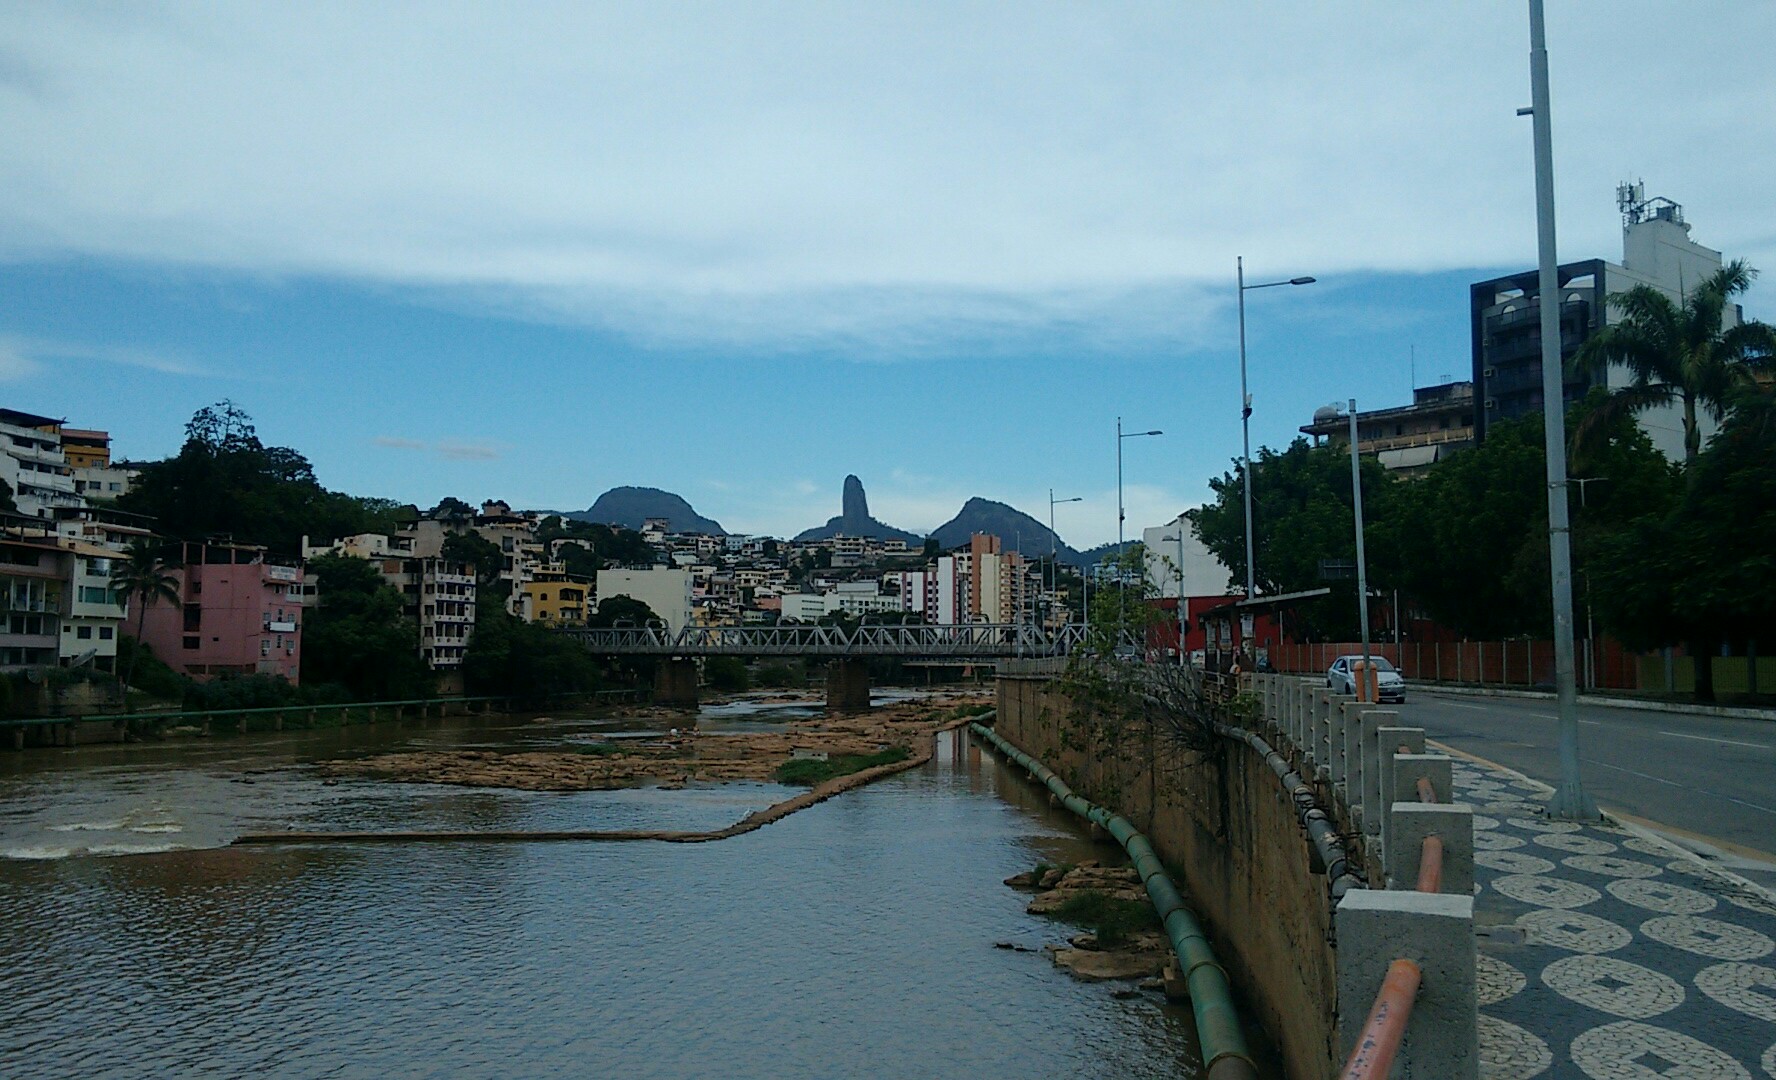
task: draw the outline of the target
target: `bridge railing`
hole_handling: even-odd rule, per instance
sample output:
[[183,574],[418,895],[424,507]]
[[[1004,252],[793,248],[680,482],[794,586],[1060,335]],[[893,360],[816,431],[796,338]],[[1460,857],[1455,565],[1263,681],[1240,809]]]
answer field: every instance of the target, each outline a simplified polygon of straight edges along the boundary
[[977,623],[949,625],[862,625],[855,627],[811,625],[740,627],[687,627],[675,633],[664,627],[585,628],[562,631],[596,653],[612,655],[693,656],[722,655],[755,656],[961,657],[1004,658],[1066,656],[1084,640],[1084,627],[1068,626],[1053,630],[1034,625]]

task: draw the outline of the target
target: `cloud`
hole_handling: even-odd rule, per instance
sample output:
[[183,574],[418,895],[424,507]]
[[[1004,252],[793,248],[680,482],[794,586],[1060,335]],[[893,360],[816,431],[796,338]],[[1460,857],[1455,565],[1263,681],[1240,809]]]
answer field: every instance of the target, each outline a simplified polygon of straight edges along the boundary
[[37,362],[10,343],[0,340],[0,381],[16,381],[28,378],[38,373],[42,368]]
[[502,456],[502,451],[497,447],[484,443],[470,443],[447,440],[437,444],[436,451],[441,458],[454,461],[485,461],[496,460]]
[[490,461],[500,459],[504,452],[502,447],[486,442],[455,439],[444,439],[434,443],[400,436],[380,435],[371,440],[374,445],[388,449],[424,452],[430,452],[440,459],[450,461]]
[[7,368],[0,368],[0,377],[15,378],[34,373],[46,361],[69,361],[99,363],[134,367],[171,375],[202,377],[217,377],[214,373],[188,361],[158,351],[122,346],[101,346],[78,342],[31,337],[0,337],[0,355],[10,355],[16,374],[6,374]]
[[[32,153],[0,157],[0,258],[104,257],[396,284],[460,303],[615,329],[653,346],[831,352],[870,360],[1036,346],[1093,351],[1189,345],[1224,301],[1236,254],[1260,275],[1527,265],[1535,251],[1528,121],[1512,115],[1528,96],[1521,4],[1391,5],[1383,17],[1356,19],[1336,4],[1224,2],[1186,7],[784,4],[674,8],[437,4],[418,22],[400,8],[242,3],[208,8],[38,6],[0,31],[0,125]],[[1677,35],[1648,32],[1662,8],[1631,2],[1624,18],[1598,19],[1582,7],[1551,12],[1562,251],[1611,255],[1618,247],[1612,185],[1635,176],[1687,205],[1699,241],[1772,265],[1776,251],[1757,192],[1776,166],[1776,115],[1750,105],[1771,91],[1763,41],[1776,40],[1776,6],[1694,0]]]

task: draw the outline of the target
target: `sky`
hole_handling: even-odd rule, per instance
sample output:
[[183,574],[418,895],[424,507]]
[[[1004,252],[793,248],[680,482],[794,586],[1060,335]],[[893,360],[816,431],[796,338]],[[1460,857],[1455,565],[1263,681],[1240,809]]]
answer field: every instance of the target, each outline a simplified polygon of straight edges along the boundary
[[[1122,441],[1129,535],[1200,502],[1240,449],[1236,257],[1253,284],[1311,274],[1316,284],[1246,293],[1253,445],[1285,445],[1319,405],[1356,398],[1360,409],[1405,404],[1411,388],[1468,376],[1467,283],[1534,264],[1535,230],[1525,3],[834,3],[485,4],[17,3],[0,14],[0,404],[111,431],[117,455],[146,460],[175,453],[191,412],[226,397],[251,413],[264,440],[304,451],[328,487],[431,505],[446,495],[550,509],[584,509],[606,488],[630,483],[674,490],[733,532],[792,534],[838,513],[844,475],[861,476],[878,519],[929,531],[977,494],[1046,518],[1053,491],[1058,532],[1077,548],[1116,539],[1116,425],[1166,434]],[[1741,0],[1553,2],[1548,11],[1560,258],[1621,258],[1615,184],[1631,178],[1684,205],[1696,241],[1775,272],[1776,4]],[[1776,276],[1745,297],[1747,315],[1776,321]]]

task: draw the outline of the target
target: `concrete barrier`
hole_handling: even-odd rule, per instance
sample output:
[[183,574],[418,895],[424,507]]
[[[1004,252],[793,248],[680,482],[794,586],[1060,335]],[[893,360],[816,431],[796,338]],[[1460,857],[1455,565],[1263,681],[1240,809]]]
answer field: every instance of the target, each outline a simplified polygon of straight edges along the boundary
[[1407,1080],[1477,1080],[1480,1066],[1477,1033],[1476,957],[1472,896],[1397,891],[1357,890],[1344,895],[1336,914],[1339,1057],[1348,1057],[1391,963],[1404,958],[1418,965],[1423,977],[1407,1028],[1390,1076]]

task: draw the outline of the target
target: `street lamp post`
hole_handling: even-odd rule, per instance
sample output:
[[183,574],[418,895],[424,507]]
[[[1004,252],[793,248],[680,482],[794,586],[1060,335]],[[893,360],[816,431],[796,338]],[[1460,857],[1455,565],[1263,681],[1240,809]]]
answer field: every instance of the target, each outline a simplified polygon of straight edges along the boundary
[[1249,429],[1249,419],[1252,412],[1252,397],[1248,389],[1245,320],[1245,291],[1288,285],[1304,285],[1316,282],[1315,277],[1305,276],[1253,285],[1245,285],[1243,277],[1243,256],[1236,258],[1238,293],[1240,366],[1242,401],[1242,467],[1244,475],[1244,510],[1246,565],[1246,599],[1251,600],[1255,594],[1252,490]]
[[1047,591],[1052,595],[1058,585],[1058,572],[1055,564],[1057,552],[1057,537],[1055,531],[1055,507],[1059,504],[1081,502],[1084,498],[1078,497],[1055,499],[1053,488],[1049,488],[1049,522],[1051,537],[1051,556],[1048,571]]
[[[1122,564],[1126,549],[1124,533],[1125,514],[1123,496],[1122,443],[1129,438],[1163,435],[1163,431],[1157,429],[1141,432],[1123,433],[1122,420],[1119,415],[1116,422],[1117,436],[1118,539],[1118,547],[1119,625],[1126,620],[1126,587],[1125,570]],[[1118,625],[1118,636],[1125,627]]]
[[1349,436],[1351,464],[1360,624],[1365,686],[1378,686],[1378,682],[1369,682],[1373,677],[1367,583],[1364,524],[1356,399],[1349,399]]
[[1574,628],[1561,338],[1559,328],[1559,287],[1555,221],[1548,64],[1542,0],[1529,0],[1532,104],[1525,112],[1533,116],[1533,141],[1538,233],[1538,282],[1553,619],[1560,783],[1550,800],[1549,813],[1559,818],[1596,820],[1601,815],[1583,788],[1580,773],[1573,636]]

